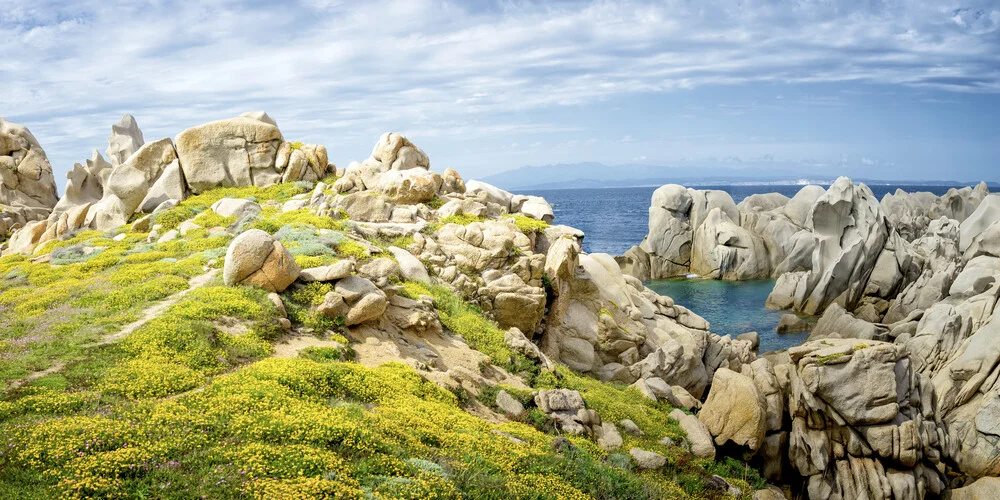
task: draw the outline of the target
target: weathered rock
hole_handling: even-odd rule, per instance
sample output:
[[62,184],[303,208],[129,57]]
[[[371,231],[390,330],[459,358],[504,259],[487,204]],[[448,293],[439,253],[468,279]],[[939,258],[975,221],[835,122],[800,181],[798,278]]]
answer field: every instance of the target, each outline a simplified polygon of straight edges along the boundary
[[467,198],[475,199],[485,205],[493,204],[499,207],[505,212],[509,212],[512,195],[508,192],[489,184],[478,181],[470,181],[465,183],[466,189],[465,193]]
[[391,246],[387,249],[395,258],[398,263],[402,276],[407,280],[422,282],[430,282],[430,277],[424,265],[419,259],[409,252],[401,248]]
[[344,259],[325,266],[305,269],[300,274],[299,279],[306,282],[319,281],[324,282],[340,280],[350,275],[354,270],[354,261],[350,259]]
[[704,221],[695,231],[693,240],[690,271],[705,277],[729,280],[763,279],[769,277],[771,272],[770,261],[763,240],[756,234],[741,227],[726,214],[721,207],[716,207],[707,214]]
[[815,340],[827,338],[849,338],[885,340],[888,328],[871,323],[855,317],[846,311],[839,304],[832,304],[824,313],[810,333],[809,340]]
[[698,419],[703,422],[715,438],[716,444],[721,445],[728,441],[747,446],[752,450],[757,450],[763,442],[766,422],[766,407],[752,379],[727,369],[723,368],[716,371],[708,398],[698,415]]
[[[982,234],[993,224],[1000,219],[1000,194],[994,194],[985,197],[973,213],[961,223],[960,234],[960,251],[965,254],[973,245],[980,246],[984,244],[981,241]],[[995,240],[991,243],[996,244]]]
[[614,423],[610,422],[603,422],[601,425],[594,428],[596,440],[599,447],[606,451],[614,451],[619,449],[623,444],[623,440]]
[[500,390],[497,394],[495,404],[506,414],[510,416],[517,417],[521,416],[524,412],[524,407],[519,401],[514,398],[505,390]]
[[479,296],[484,302],[484,310],[492,315],[501,328],[517,328],[522,331],[532,333],[538,328],[545,311],[546,296],[544,289],[527,285],[517,274],[507,274],[496,279],[487,281],[485,287],[479,289]]
[[544,198],[536,196],[523,196],[517,195],[512,197],[511,202],[511,212],[519,212],[534,219],[543,221],[550,224],[554,221],[554,214],[551,206]]
[[853,309],[861,298],[878,257],[882,251],[888,236],[888,228],[880,206],[867,186],[861,185],[855,186],[847,177],[840,177],[814,205],[810,217],[810,224],[817,239],[817,245],[814,251],[812,269],[802,278],[796,292],[795,308],[808,314],[822,313],[840,294],[845,294],[845,303],[848,309]]
[[952,490],[951,495],[951,500],[992,500],[1000,498],[1000,478],[994,477],[984,477],[967,486]]
[[693,455],[698,458],[714,459],[716,454],[716,450],[711,433],[707,426],[695,416],[687,414],[678,409],[675,409],[670,412],[670,417],[678,421],[681,428],[685,433],[690,446],[690,450]]
[[254,228],[237,236],[230,245],[227,251],[223,273],[225,285],[230,286],[241,284],[257,286],[273,292],[280,292],[289,286],[300,275],[300,268],[296,265],[292,256],[283,245],[266,232]]
[[342,296],[349,309],[345,317],[345,326],[353,326],[377,319],[383,315],[388,307],[388,299],[384,292],[376,287],[370,280],[357,276],[349,276],[338,281],[335,286],[335,291]]
[[666,458],[658,453],[640,449],[638,448],[631,448],[629,453],[635,461],[639,469],[650,470],[662,468],[666,463]]
[[344,210],[351,220],[370,222],[386,222],[390,220],[392,214],[393,204],[386,199],[369,192],[356,192],[337,198],[335,207]]
[[808,331],[812,328],[809,322],[794,314],[783,314],[775,331],[780,334],[801,332]]
[[17,224],[22,226],[28,222],[46,218],[58,201],[52,168],[43,149],[27,128],[0,118],[0,236],[6,236]]
[[591,425],[600,425],[600,421],[593,422],[593,417],[585,407],[583,399],[578,391],[563,389],[555,389],[551,390],[542,390],[536,393],[534,400],[537,407],[555,421],[562,432],[576,435],[585,433]]
[[235,217],[238,219],[251,215],[255,215],[260,213],[261,209],[260,205],[250,200],[245,199],[227,198],[223,198],[213,203],[210,209],[217,214],[224,217]]
[[106,154],[112,167],[116,167],[124,163],[137,151],[144,145],[144,139],[141,131],[134,117],[129,114],[125,114],[119,122],[112,126],[112,132],[107,141],[109,145],[106,150]]
[[174,141],[184,177],[190,191],[197,194],[218,186],[246,186],[255,185],[253,172],[257,170],[273,170],[278,147],[282,140],[282,135],[275,124],[247,117],[239,117],[213,122],[188,129],[180,133]]

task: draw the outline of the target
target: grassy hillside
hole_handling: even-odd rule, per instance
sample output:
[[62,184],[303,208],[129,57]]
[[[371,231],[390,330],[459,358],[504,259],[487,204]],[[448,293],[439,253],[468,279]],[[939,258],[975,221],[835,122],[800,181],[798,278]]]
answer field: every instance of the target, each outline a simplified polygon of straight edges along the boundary
[[[746,499],[762,484],[755,471],[738,462],[697,462],[680,446],[660,443],[665,438],[682,443],[684,433],[667,417],[670,407],[642,398],[636,390],[581,377],[564,368],[545,373],[509,352],[498,327],[444,286],[403,282],[403,294],[432,295],[441,323],[534,388],[579,389],[587,404],[607,421],[633,420],[645,435],[623,435],[626,442],[619,453],[605,453],[588,437],[558,437],[544,414],[533,407],[531,391],[505,388],[529,408],[521,421],[506,421],[496,413],[488,420],[469,412],[478,403],[468,392],[442,389],[402,362],[365,366],[351,361],[350,331],[309,309],[325,293],[320,283],[289,289],[282,298],[294,328],[336,342],[300,351],[298,358],[274,358],[274,346],[287,335],[278,322],[281,313],[263,290],[221,285],[222,258],[233,235],[252,226],[277,235],[305,268],[345,258],[368,260],[389,242],[330,238],[319,229],[344,229],[344,221],[313,215],[306,209],[282,213],[276,204],[309,190],[306,184],[286,184],[265,188],[217,189],[188,199],[176,207],[108,234],[86,230],[66,240],[48,243],[31,257],[0,257],[0,379],[5,385],[0,407],[0,498],[338,498],[722,498],[725,493],[707,488],[706,479],[716,473],[741,489]],[[257,218],[240,222],[216,215],[207,208],[222,197],[253,198],[265,208]],[[627,451],[634,446],[667,456],[667,467],[654,471],[639,471]],[[167,231],[189,219],[201,226],[172,241],[148,242],[149,221]],[[487,387],[477,397],[486,407],[494,406],[498,387]]]

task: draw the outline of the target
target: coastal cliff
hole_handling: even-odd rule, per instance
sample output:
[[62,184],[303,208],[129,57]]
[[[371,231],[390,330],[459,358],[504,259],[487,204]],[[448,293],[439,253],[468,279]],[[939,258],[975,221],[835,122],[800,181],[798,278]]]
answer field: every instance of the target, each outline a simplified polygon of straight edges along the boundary
[[[928,498],[973,483],[982,490],[997,473],[997,324],[998,197],[977,186],[931,200],[901,192],[878,202],[866,187],[842,178],[829,188],[807,187],[793,198],[759,195],[736,205],[726,193],[664,186],[653,195],[647,240],[622,257],[582,252],[583,232],[554,221],[552,207],[541,197],[516,195],[449,170],[435,172],[426,153],[399,133],[379,136],[369,158],[338,169],[323,146],[285,140],[273,118],[257,112],[184,130],[175,137],[148,142],[130,115],[113,127],[106,154],[74,166],[60,200],[46,163],[26,179],[3,177],[9,239],[1,246],[0,319],[6,388],[0,409],[5,448],[0,455],[0,492],[25,498],[159,495],[163,497],[360,498],[784,498]],[[769,304],[822,316],[808,343],[784,352],[758,354],[753,336],[717,336],[704,318],[645,287],[644,280],[685,272],[732,280],[779,277]],[[25,128],[0,122],[11,166],[15,172],[42,149]]]

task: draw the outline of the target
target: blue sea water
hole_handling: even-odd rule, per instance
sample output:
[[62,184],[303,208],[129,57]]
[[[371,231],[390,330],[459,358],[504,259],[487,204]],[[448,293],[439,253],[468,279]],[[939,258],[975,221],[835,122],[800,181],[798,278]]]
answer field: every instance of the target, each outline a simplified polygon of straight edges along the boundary
[[[607,253],[619,256],[631,247],[640,243],[648,231],[648,210],[655,187],[635,187],[631,188],[536,190],[514,190],[518,194],[538,195],[545,198],[553,207],[556,223],[574,227],[585,232],[583,250],[589,253]],[[791,185],[716,185],[712,186],[697,186],[696,189],[713,189],[727,191],[737,204],[750,195],[777,192],[789,197],[794,196],[803,186]],[[878,199],[900,188],[907,192],[928,191],[938,195],[946,193],[950,186],[871,185],[871,189]]]
[[659,294],[671,297],[677,304],[685,306],[706,319],[710,324],[710,331],[720,335],[728,334],[734,336],[755,330],[760,336],[759,352],[779,350],[801,344],[809,336],[808,332],[778,335],[775,331],[779,321],[784,312],[770,310],[764,307],[765,302],[774,285],[774,280],[760,280],[735,282],[701,279],[652,280],[647,285]]
[[[569,225],[585,232],[583,248],[586,252],[620,255],[632,246],[640,244],[648,229],[648,209],[655,186],[630,188],[582,189],[519,191],[517,193],[543,196],[553,207],[556,223]],[[764,304],[774,284],[772,280],[733,282],[694,279],[690,280],[654,280],[647,285],[658,293],[668,296],[708,320],[713,333],[736,335],[755,330],[761,337],[760,352],[782,349],[799,344],[804,341],[808,333],[778,335],[775,330],[782,313],[765,309]],[[792,197],[802,186],[788,185],[730,185],[726,186],[698,186],[697,189],[717,189],[727,191],[737,204],[752,194],[776,192]],[[899,188],[909,192],[929,191],[939,195],[944,194],[951,186],[872,185],[871,189],[878,199]]]

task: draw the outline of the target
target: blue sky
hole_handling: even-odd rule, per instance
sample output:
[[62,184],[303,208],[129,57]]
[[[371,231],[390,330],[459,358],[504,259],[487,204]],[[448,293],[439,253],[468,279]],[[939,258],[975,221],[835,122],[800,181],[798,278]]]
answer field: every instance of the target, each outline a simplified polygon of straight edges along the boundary
[[3,0],[0,22],[0,115],[29,127],[45,147],[60,178],[94,149],[104,151],[110,127],[125,111],[135,116],[147,140],[174,136],[186,127],[260,108],[275,117],[286,138],[325,144],[338,166],[367,157],[380,132],[401,131],[429,153],[434,170],[453,167],[469,179],[527,165],[582,162],[683,166],[739,165],[763,173],[790,169],[812,177],[844,174],[883,179],[1000,180],[1000,4],[996,1],[792,1],[540,2],[364,1],[309,0],[297,2],[151,2]]

